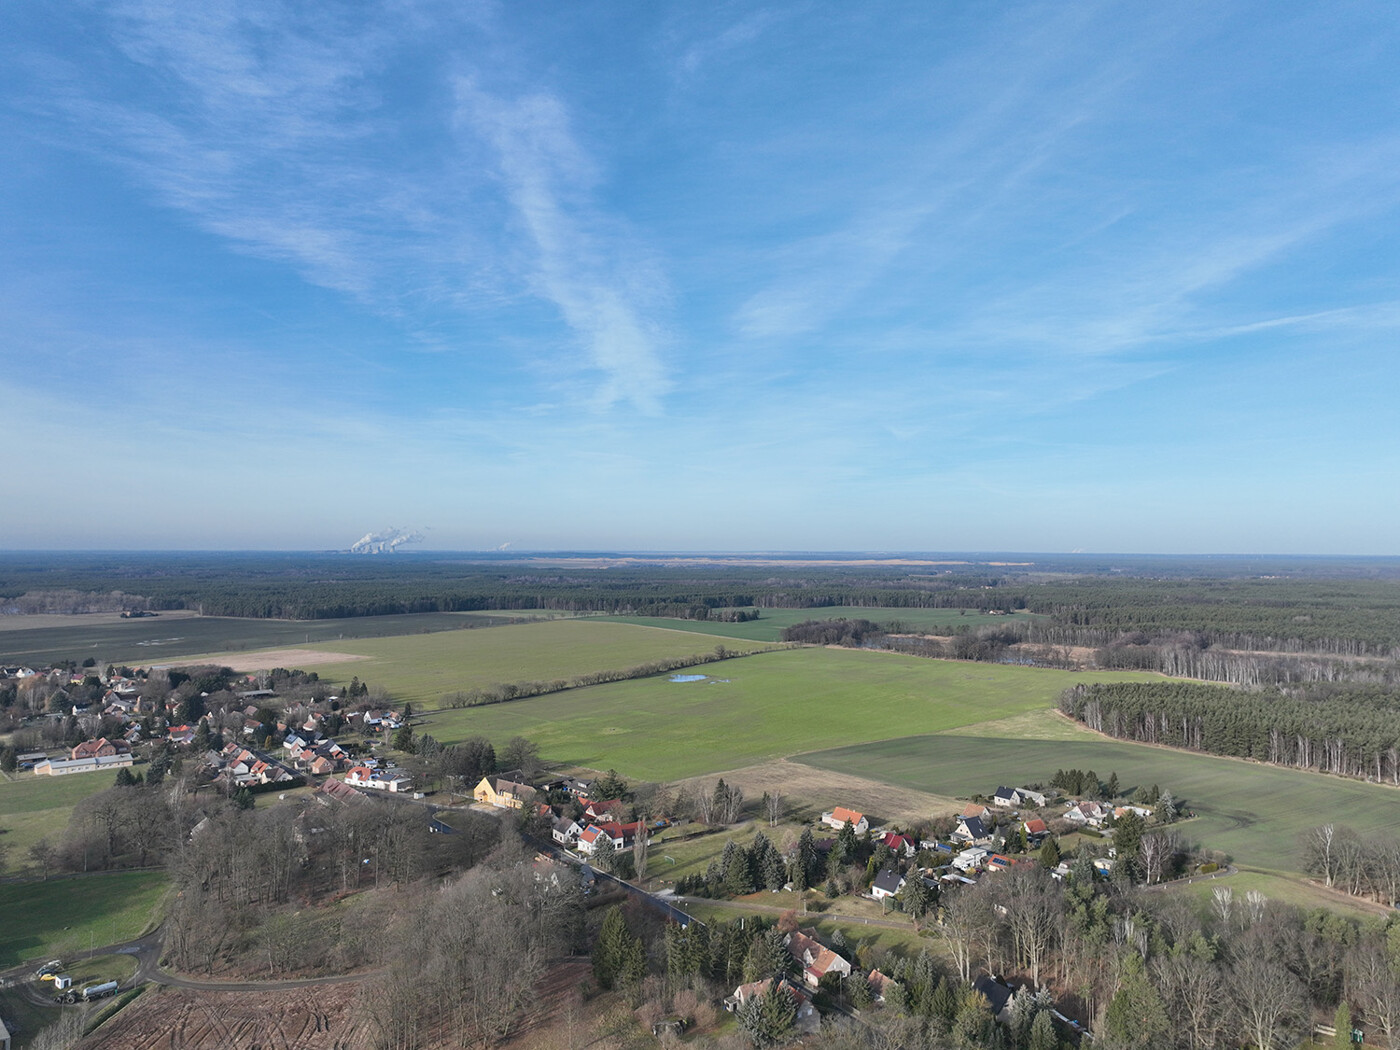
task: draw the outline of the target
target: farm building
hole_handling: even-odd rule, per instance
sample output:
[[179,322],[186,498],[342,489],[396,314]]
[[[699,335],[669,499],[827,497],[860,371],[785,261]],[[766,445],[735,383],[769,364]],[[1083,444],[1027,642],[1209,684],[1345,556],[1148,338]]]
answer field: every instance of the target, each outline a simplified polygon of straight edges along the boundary
[[124,754],[65,760],[45,760],[34,765],[35,775],[48,776],[55,776],[114,769],[133,765],[133,757],[128,753]]
[[848,821],[852,826],[857,834],[863,834],[869,830],[869,823],[865,815],[840,806],[822,815],[822,822],[836,829],[841,829]]

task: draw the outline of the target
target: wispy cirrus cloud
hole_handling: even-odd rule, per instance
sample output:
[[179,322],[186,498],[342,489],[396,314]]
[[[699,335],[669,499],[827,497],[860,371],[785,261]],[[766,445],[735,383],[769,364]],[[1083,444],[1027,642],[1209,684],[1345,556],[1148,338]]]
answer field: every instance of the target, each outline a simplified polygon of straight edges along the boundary
[[565,106],[557,97],[540,91],[509,99],[486,91],[469,75],[458,79],[455,91],[463,127],[491,145],[503,188],[535,250],[532,282],[537,292],[555,305],[586,347],[591,365],[607,377],[597,399],[603,406],[626,400],[642,411],[655,413],[670,385],[660,356],[661,328],[651,317],[667,293],[660,271],[622,224],[591,203],[591,190],[599,177],[597,167],[572,134]]
[[[53,53],[28,56],[41,86],[21,104],[55,118],[61,141],[82,141],[101,158],[126,170],[157,201],[241,252],[288,266],[309,283],[333,290],[400,324],[416,344],[452,350],[436,330],[479,322],[494,310],[538,298],[552,305],[586,348],[583,370],[576,355],[554,355],[547,368],[552,386],[589,368],[602,377],[581,400],[603,407],[624,404],[655,413],[668,387],[660,352],[664,332],[656,319],[666,283],[637,236],[588,196],[598,170],[570,128],[565,103],[546,90],[531,90],[510,101],[478,85],[507,69],[514,80],[528,65],[473,6],[431,13],[436,37],[425,77],[404,71],[405,54],[422,64],[422,4],[368,14],[353,5],[300,5],[271,0],[190,4],[129,0],[99,13],[94,56]],[[505,184],[507,206],[528,234],[534,253],[519,251],[498,208],[494,185]],[[482,171],[480,143],[461,136],[467,126],[497,157],[494,174]],[[418,119],[406,124],[400,93],[417,92]],[[454,87],[452,69],[474,70]]]

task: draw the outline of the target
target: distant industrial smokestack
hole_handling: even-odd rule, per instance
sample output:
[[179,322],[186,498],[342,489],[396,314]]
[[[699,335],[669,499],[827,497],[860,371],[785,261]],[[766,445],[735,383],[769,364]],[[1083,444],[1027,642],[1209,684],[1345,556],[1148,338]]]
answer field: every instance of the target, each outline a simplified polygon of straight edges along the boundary
[[369,554],[391,553],[400,545],[421,541],[425,538],[420,533],[392,526],[382,531],[368,533],[349,548],[352,553]]

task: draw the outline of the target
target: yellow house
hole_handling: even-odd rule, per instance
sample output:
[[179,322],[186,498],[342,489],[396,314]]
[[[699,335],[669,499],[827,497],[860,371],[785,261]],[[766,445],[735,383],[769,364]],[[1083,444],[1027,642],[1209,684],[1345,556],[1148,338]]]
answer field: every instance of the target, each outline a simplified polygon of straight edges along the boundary
[[486,776],[480,781],[473,793],[476,801],[486,803],[498,808],[513,809],[521,809],[525,804],[533,802],[536,793],[534,788],[526,784],[516,782],[500,776]]

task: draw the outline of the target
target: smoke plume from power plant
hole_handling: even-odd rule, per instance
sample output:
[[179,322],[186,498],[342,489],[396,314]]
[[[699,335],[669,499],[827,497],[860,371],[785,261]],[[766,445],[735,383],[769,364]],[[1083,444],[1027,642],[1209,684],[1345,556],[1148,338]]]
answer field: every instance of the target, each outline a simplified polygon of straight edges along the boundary
[[372,554],[393,553],[399,546],[409,543],[420,542],[425,538],[420,533],[396,527],[390,527],[382,531],[368,533],[349,548],[352,553]]

